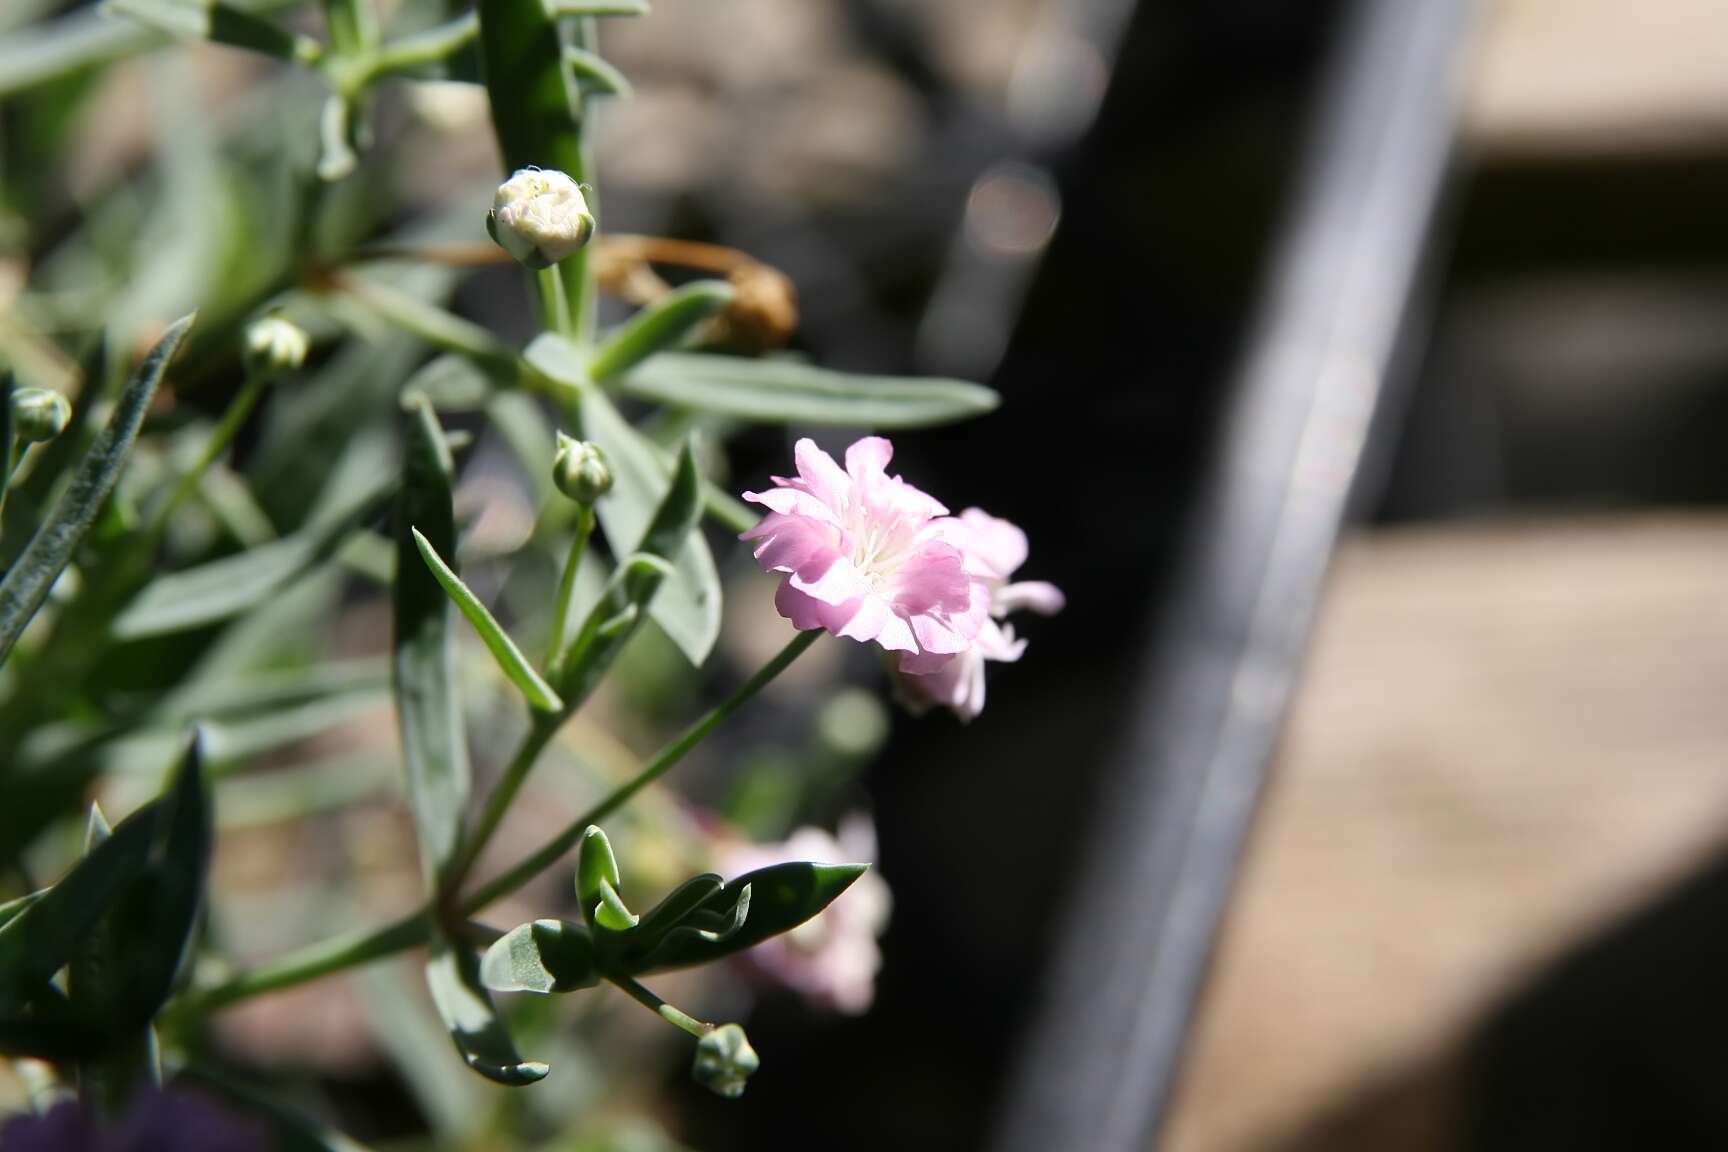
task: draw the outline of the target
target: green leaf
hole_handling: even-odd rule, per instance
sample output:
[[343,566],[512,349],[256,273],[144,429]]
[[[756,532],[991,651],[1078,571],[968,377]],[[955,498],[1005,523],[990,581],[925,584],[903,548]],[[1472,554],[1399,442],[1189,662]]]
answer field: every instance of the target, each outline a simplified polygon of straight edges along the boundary
[[650,401],[711,412],[757,422],[850,426],[889,429],[929,427],[976,417],[992,411],[1000,403],[996,392],[982,386],[951,379],[868,376],[837,372],[786,359],[750,359],[706,354],[670,352],[655,356],[626,375],[618,384],[623,392]]
[[475,629],[505,675],[521,692],[531,707],[542,711],[555,713],[563,709],[563,702],[538,674],[507,633],[486,608],[439,556],[435,548],[418,529],[410,528],[415,543],[426,566],[446,593]]
[[470,770],[455,667],[451,606],[443,588],[421,560],[412,525],[434,546],[453,552],[456,543],[452,503],[453,463],[441,429],[429,404],[422,398],[410,405],[397,530],[398,559],[394,603],[393,668],[398,717],[411,808],[414,814],[425,876],[435,884],[456,854],[463,815],[470,793]]
[[652,305],[640,311],[602,343],[589,365],[589,378],[599,382],[606,382],[622,374],[656,354],[676,346],[700,323],[730,305],[735,295],[733,287],[724,281],[704,280],[680,287]]
[[125,18],[179,39],[207,40],[249,50],[279,59],[314,64],[323,54],[322,46],[308,37],[296,34],[260,16],[219,0],[106,0],[100,7],[104,14]]
[[67,963],[77,945],[120,892],[143,871],[156,836],[159,808],[150,804],[119,825],[112,834],[0,930],[0,1013],[15,1013],[32,997],[38,995],[57,971]]
[[393,486],[388,477],[379,474],[346,511],[320,519],[292,535],[208,563],[160,577],[144,588],[115,620],[111,632],[117,640],[130,640],[181,632],[238,616],[271,600],[309,569],[334,554],[357,525],[371,516]]
[[386,43],[378,51],[368,72],[371,78],[393,75],[411,75],[418,78],[478,80],[478,57],[477,53],[478,21],[476,14],[471,11],[447,22]]
[[0,928],[3,928],[46,894],[47,888],[0,904]]
[[134,26],[120,25],[103,18],[97,11],[85,9],[38,27],[22,29],[0,38],[0,97],[10,96],[154,46],[163,39],[159,34]]
[[543,1079],[550,1070],[546,1064],[521,1060],[480,979],[480,961],[464,947],[436,940],[426,967],[428,983],[434,1003],[460,1054],[469,1067],[487,1078],[508,1086],[523,1086]]
[[203,764],[202,735],[195,731],[179,766],[170,792],[160,801],[157,833],[146,870],[124,895],[116,909],[115,936],[124,949],[126,968],[114,1009],[114,1025],[122,1030],[148,1022],[167,1000],[189,948],[194,926],[202,905],[214,839],[214,819]]
[[642,916],[631,941],[632,950],[645,955],[674,927],[722,889],[724,885],[723,878],[717,874],[706,873],[685,881]]
[[[124,927],[115,908],[103,915],[73,954],[67,969],[66,990],[73,1009],[85,1019],[110,1017],[119,1008],[120,982],[127,960]],[[101,1117],[111,1119],[122,1114],[137,1088],[160,1080],[159,1058],[153,1031],[147,1027],[111,1052],[77,1063],[79,1099]],[[98,805],[92,804],[87,825],[85,856],[110,837],[111,831]]]
[[594,942],[585,925],[566,921],[543,919],[520,925],[495,942],[486,952],[481,965],[481,978],[486,987],[494,991],[546,993],[570,991],[595,986],[600,979],[595,964]]
[[566,47],[566,58],[583,92],[587,94],[599,94],[629,98],[633,93],[632,86],[623,72],[597,54],[574,46]]
[[106,428],[82,461],[72,481],[0,586],[0,663],[4,663],[27,625],[44,603],[52,587],[93,522],[121,473],[158,384],[193,320],[189,315],[171,326],[125,385]]
[[592,918],[593,910],[602,898],[602,885],[615,889],[621,884],[621,876],[614,852],[604,832],[598,826],[589,826],[583,833],[579,846],[576,879],[576,892],[585,916]]
[[[144,1028],[167,998],[184,956],[202,898],[212,839],[211,814],[195,737],[168,794],[120,824],[106,840],[94,835],[92,849],[64,878],[0,931],[0,1050],[33,1054],[46,1058],[88,1058],[114,1052],[116,1043]],[[108,981],[103,1003],[82,1011],[48,982],[55,972],[75,959],[99,921],[106,919],[124,951],[125,966]]]
[[[771,866],[737,877],[707,899],[636,961],[636,973],[702,964],[741,951],[794,928],[818,914],[867,870],[868,865],[797,862]],[[740,925],[737,916],[742,904],[746,912]]]

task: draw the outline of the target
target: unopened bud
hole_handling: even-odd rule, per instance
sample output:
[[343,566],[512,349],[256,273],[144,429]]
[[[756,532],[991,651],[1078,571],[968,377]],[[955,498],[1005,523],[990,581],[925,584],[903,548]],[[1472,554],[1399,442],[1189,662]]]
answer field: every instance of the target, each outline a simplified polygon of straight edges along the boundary
[[520,169],[498,187],[486,224],[493,239],[519,262],[533,269],[549,268],[586,245],[597,227],[579,185],[561,170]]
[[71,416],[71,408],[64,396],[52,390],[37,388],[24,388],[13,392],[11,399],[11,418],[14,435],[22,442],[38,442],[52,440],[66,428]]
[[267,315],[250,323],[245,330],[243,356],[248,372],[264,379],[274,379],[303,367],[311,344],[307,333],[296,324],[277,315]]
[[759,1067],[759,1058],[751,1046],[744,1031],[739,1025],[730,1023],[716,1028],[700,1039],[693,1067],[693,1079],[717,1094],[730,1099],[741,1096],[749,1078]]
[[580,504],[592,505],[612,488],[613,479],[611,471],[604,455],[596,445],[575,439],[561,432],[558,436],[553,468],[554,483],[564,495]]

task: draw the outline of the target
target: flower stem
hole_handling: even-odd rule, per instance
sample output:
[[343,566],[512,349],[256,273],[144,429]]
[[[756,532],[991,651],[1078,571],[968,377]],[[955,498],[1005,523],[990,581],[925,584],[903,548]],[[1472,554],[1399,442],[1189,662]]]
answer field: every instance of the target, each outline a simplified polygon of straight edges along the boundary
[[197,488],[199,481],[230,445],[254,409],[268,382],[265,377],[255,372],[248,372],[243,385],[230,404],[193,465],[179,480],[169,496],[155,512],[146,531],[150,551],[159,543],[173,516]]
[[566,715],[533,712],[530,728],[487,800],[479,821],[466,837],[448,869],[441,887],[447,899],[459,891],[476,861],[501,822],[540,755],[562,723]]
[[578,520],[557,592],[545,666],[547,676],[556,680],[563,660],[569,617],[576,591],[576,577],[595,522],[595,515],[591,506],[578,506]]
[[609,975],[607,979],[634,999],[682,1030],[699,1039],[714,1030],[714,1025],[697,1020],[668,1002],[629,976]]
[[546,331],[569,335],[572,331],[572,319],[566,303],[564,288],[557,265],[538,270],[535,279],[535,289],[539,307],[542,328]]
[[801,632],[732,695],[691,725],[680,736],[662,749],[635,777],[617,789],[546,844],[506,872],[487,883],[461,904],[465,911],[477,910],[515,891],[567,853],[587,828],[612,814],[677,763],[732,714],[768,684],[815,642],[821,631]]
[[[563,856],[589,826],[603,820],[672,767],[728,717],[757,694],[817,640],[821,631],[801,632],[733,694],[705,714],[651,760],[634,778],[618,788],[538,851],[457,904],[456,914],[467,918],[516,891]],[[281,990],[400,953],[426,941],[432,912],[423,908],[382,927],[341,935],[205,989],[188,992],[176,1005],[176,1014],[204,1015],[259,994]],[[519,753],[512,761],[532,764],[539,748],[532,754]],[[524,750],[535,740],[536,728],[524,740]]]

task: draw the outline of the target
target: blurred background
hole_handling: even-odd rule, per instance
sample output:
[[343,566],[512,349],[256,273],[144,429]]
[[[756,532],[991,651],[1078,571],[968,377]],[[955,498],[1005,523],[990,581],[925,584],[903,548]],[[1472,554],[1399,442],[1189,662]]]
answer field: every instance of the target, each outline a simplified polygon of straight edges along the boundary
[[[1728,515],[1728,9],[1717,0],[1502,0],[1474,5],[1457,42],[1450,162],[1313,636],[1156,1145],[1184,1152],[1476,1148],[1717,1147],[1728,1136]],[[1029,531],[1029,575],[1064,587],[1067,612],[1031,626],[1027,659],[996,671],[979,721],[835,712],[808,739],[869,762],[850,797],[874,811],[894,908],[874,1010],[860,1019],[824,1016],[785,996],[762,998],[746,1023],[766,1068],[741,1102],[707,1097],[672,1064],[650,1108],[682,1143],[700,1150],[985,1148],[1038,1055],[1026,1049],[1101,804],[1136,766],[1129,736],[1172,579],[1193,539],[1192,519],[1313,135],[1315,102],[1358,8],[1313,0],[659,0],[650,19],[607,26],[603,47],[636,86],[599,121],[604,228],[732,244],[785,271],[800,296],[797,349],[832,367],[978,378],[1002,391],[1003,409],[976,423],[897,439],[897,466],[956,506],[981,502]],[[31,218],[39,256],[98,193],[213,108],[261,91],[272,65],[201,46],[130,59],[48,113],[42,89],[11,95],[0,113],[14,214]],[[389,994],[376,973],[260,1002],[237,1025],[236,1058],[299,1069],[356,1136],[388,1142],[425,1122],[395,1063],[413,1040],[377,1040],[358,998]],[[409,153],[388,196],[398,221],[433,213],[497,177],[482,91],[457,84],[388,93],[378,132]],[[527,298],[513,268],[464,277],[455,307],[509,337],[526,333]],[[746,488],[784,460],[789,438],[759,429],[733,443],[731,473]],[[298,865],[292,843],[223,861],[231,885]],[[797,696],[730,736],[709,767],[785,728]],[[0,25],[81,14],[45,0],[13,0]],[[0,43],[0,63],[28,67],[28,30]],[[870,682],[870,662],[819,674]],[[1156,911],[1126,900],[1123,921]]]

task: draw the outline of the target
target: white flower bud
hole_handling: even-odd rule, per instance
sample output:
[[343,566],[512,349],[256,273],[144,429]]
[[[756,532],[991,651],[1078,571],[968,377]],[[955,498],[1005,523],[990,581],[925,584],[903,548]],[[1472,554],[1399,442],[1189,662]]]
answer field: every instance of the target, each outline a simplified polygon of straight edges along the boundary
[[249,372],[265,379],[274,379],[302,367],[308,355],[310,343],[307,333],[297,325],[277,315],[267,315],[246,326],[243,339],[243,358]]
[[519,170],[499,186],[488,219],[488,229],[494,240],[519,262],[535,270],[550,267],[585,246],[597,227],[578,184],[562,171],[530,168]]
[[64,396],[52,390],[37,388],[23,388],[14,392],[11,399],[11,417],[14,435],[25,443],[53,440],[64,430],[70,420],[71,408]]

